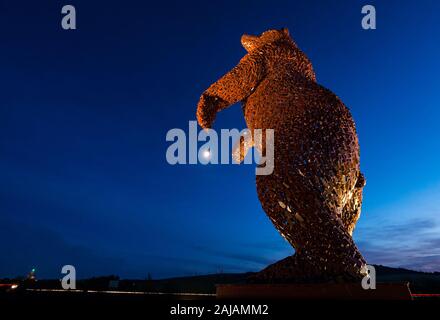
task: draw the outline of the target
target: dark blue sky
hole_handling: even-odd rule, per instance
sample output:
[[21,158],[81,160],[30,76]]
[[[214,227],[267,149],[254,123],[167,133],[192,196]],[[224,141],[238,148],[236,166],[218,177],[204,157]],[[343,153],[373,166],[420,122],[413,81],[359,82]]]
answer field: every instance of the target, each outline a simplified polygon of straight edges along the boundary
[[[22,275],[35,266],[40,277],[58,277],[63,264],[75,264],[79,277],[115,273],[123,277],[145,277],[149,271],[155,278],[222,271],[233,272],[257,270],[293,252],[290,246],[279,236],[262,210],[256,195],[254,166],[211,165],[171,166],[166,162],[166,132],[173,127],[187,130],[189,120],[194,120],[198,98],[205,88],[236,64],[245,53],[239,42],[242,33],[260,33],[266,29],[285,27],[313,63],[319,82],[337,94],[351,110],[356,122],[361,145],[361,167],[367,178],[362,215],[354,236],[369,262],[427,270],[440,270],[440,154],[439,149],[440,55],[438,14],[440,5],[437,1],[185,1],[150,3],[146,1],[0,1],[0,277]],[[244,120],[239,106],[234,106],[218,115],[215,128],[244,128]],[[377,30],[367,32],[361,28],[361,6],[374,3],[377,11]],[[61,30],[61,7],[66,4],[76,5],[78,30]]]

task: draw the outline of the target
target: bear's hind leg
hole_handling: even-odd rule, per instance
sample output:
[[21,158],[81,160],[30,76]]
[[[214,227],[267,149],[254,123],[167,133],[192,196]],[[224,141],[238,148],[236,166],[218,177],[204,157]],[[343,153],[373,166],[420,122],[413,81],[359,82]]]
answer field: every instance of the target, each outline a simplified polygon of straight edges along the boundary
[[320,272],[319,268],[316,268],[314,264],[303,258],[303,256],[296,253],[272,264],[248,278],[248,282],[253,283],[299,283],[322,282],[327,282],[331,280]]
[[361,213],[361,208],[363,196],[363,188],[366,184],[366,180],[361,172],[359,172],[358,178],[351,198],[345,205],[342,209],[341,214],[341,219],[345,226],[349,234],[352,235],[353,231]]
[[355,245],[353,240],[339,216],[324,204],[323,200],[312,190],[300,190],[291,184],[280,182],[276,174],[271,177],[257,177],[257,187],[260,200],[265,211],[279,232],[295,248],[296,254],[268,267],[252,277],[251,281],[258,281],[277,282],[281,281],[296,282],[317,282],[339,279],[349,282],[360,280],[363,276],[361,271],[365,261]]

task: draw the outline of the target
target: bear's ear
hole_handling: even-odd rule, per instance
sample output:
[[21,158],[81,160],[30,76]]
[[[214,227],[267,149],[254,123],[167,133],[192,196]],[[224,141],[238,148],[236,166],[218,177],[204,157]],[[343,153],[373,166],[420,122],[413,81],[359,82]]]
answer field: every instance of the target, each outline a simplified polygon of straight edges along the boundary
[[289,30],[286,28],[282,28],[281,31],[287,36],[289,36]]

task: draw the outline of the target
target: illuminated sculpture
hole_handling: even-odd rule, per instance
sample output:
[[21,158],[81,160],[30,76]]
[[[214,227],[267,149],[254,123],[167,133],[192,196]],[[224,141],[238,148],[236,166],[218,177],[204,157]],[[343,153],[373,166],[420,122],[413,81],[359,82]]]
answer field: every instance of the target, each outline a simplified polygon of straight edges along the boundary
[[[355,244],[351,235],[360,214],[363,188],[366,182],[360,170],[359,145],[354,123],[349,111],[335,94],[317,83],[311,63],[290,37],[287,29],[266,31],[259,36],[242,35],[241,42],[247,53],[233,69],[207,89],[201,96],[197,111],[198,122],[204,128],[210,128],[218,112],[237,102],[242,102],[245,119],[249,129],[275,129],[275,146],[274,172],[270,175],[258,175],[256,179],[258,195],[264,210],[279,232],[295,249],[295,254],[268,267],[255,275],[253,280],[270,282],[285,281],[303,282],[336,280],[347,281],[356,281],[363,276],[365,261]],[[245,155],[247,146],[241,146],[241,160]],[[264,150],[265,142],[260,146]]]

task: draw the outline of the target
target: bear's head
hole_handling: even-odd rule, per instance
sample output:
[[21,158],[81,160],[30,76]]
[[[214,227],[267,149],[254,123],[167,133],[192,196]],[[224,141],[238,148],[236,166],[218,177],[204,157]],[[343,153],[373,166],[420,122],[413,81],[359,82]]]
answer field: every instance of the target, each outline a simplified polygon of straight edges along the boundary
[[262,47],[267,44],[275,42],[282,39],[287,39],[291,40],[289,36],[289,32],[287,28],[284,28],[279,30],[270,30],[263,32],[260,36],[256,36],[245,34],[241,37],[241,42],[243,47],[249,52]]

